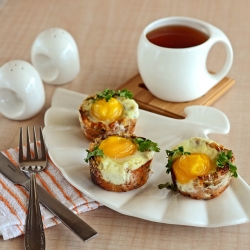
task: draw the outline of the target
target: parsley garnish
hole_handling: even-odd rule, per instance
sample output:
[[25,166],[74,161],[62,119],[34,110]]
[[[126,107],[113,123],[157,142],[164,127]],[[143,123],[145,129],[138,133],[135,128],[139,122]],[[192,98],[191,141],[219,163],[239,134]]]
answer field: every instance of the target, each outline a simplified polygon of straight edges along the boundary
[[86,150],[88,154],[87,153],[87,157],[84,159],[87,164],[90,158],[95,156],[99,156],[103,157],[104,155],[103,151],[98,148],[98,146],[95,146],[93,151]]
[[122,89],[124,90],[118,90],[116,93],[116,95],[123,97],[125,97],[127,99],[132,99],[133,98],[133,94],[129,91],[126,89]]
[[132,140],[134,141],[133,142],[137,144],[138,146],[138,151],[143,152],[148,151],[152,151],[159,152],[160,150],[160,148],[159,148],[157,143],[150,141],[152,140],[141,138],[136,138]]
[[216,162],[217,167],[222,168],[224,168],[227,164],[229,167],[229,169],[232,174],[233,177],[237,178],[238,176],[237,172],[237,168],[234,164],[230,163],[232,162],[230,161],[233,156],[233,154],[231,150],[230,150],[226,152],[224,151],[223,151],[220,153]]
[[106,89],[102,92],[96,94],[98,100],[99,99],[104,99],[108,102],[115,94],[116,92],[113,90],[111,90],[107,88],[108,89]]
[[168,158],[168,162],[166,166],[167,169],[166,172],[167,173],[169,174],[171,172],[172,166],[173,161],[178,157],[182,155],[186,154],[190,155],[192,153],[188,152],[185,152],[183,146],[179,146],[177,149],[171,150],[166,150],[166,153]]
[[168,182],[164,184],[159,184],[158,187],[160,189],[166,188],[173,191],[178,191],[178,188],[172,183]]
[[97,99],[104,99],[108,102],[112,97],[116,95],[118,96],[125,97],[127,99],[131,99],[133,98],[133,94],[129,91],[126,89],[114,91],[115,90],[111,90],[107,88],[108,89],[106,89],[102,92],[96,94]]

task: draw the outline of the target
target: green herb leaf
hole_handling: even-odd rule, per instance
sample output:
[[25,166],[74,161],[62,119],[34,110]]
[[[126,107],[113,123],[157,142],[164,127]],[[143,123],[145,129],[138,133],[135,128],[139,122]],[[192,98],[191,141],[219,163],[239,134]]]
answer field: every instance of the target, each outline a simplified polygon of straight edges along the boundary
[[95,156],[99,156],[103,157],[104,155],[103,151],[98,148],[98,146],[95,146],[93,151],[86,150],[88,154],[87,153],[87,157],[83,160],[86,160],[84,161],[88,163],[90,158]]
[[238,177],[237,168],[234,164],[230,163],[232,162],[230,161],[233,156],[233,154],[231,150],[227,151],[223,151],[220,153],[216,162],[217,167],[222,168],[224,168],[227,164],[229,167],[229,169],[233,177],[237,178]]
[[123,97],[125,97],[127,99],[132,99],[133,98],[133,94],[129,91],[126,89],[122,89],[124,90],[118,90],[116,93],[116,95]]
[[108,102],[112,97],[116,95],[118,96],[125,97],[127,99],[131,99],[133,98],[133,94],[129,91],[126,89],[114,91],[115,90],[111,90],[108,88],[107,87],[104,91],[96,94],[98,100],[99,99],[104,99]]
[[138,146],[138,151],[143,152],[148,151],[152,151],[159,152],[160,150],[160,148],[159,148],[157,143],[150,141],[152,140],[141,138],[135,138],[134,140],[133,138],[133,143],[136,143]]
[[108,89],[106,89],[102,92],[96,94],[98,100],[99,99],[104,99],[108,102],[115,94],[115,91],[113,90],[111,90],[107,88]]
[[178,191],[177,187],[172,183],[168,182],[164,184],[159,184],[158,187],[160,189],[166,188],[173,191]]

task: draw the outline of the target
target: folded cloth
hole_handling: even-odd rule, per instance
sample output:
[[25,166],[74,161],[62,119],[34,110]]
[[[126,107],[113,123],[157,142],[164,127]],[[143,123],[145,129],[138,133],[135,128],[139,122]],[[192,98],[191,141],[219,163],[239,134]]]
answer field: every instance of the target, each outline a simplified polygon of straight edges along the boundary
[[[0,235],[2,235],[4,240],[5,240],[19,236],[25,233],[25,224],[29,197],[29,193],[26,189],[19,185],[15,185],[0,173]],[[53,196],[76,214],[78,214],[98,208],[101,204],[91,199],[71,185],[63,176],[62,174],[48,156],[48,164],[44,171],[37,173],[37,183],[43,187]],[[44,228],[52,227],[62,222],[56,217],[46,208],[40,204],[41,212]],[[18,168],[18,148],[13,148],[1,152]]]

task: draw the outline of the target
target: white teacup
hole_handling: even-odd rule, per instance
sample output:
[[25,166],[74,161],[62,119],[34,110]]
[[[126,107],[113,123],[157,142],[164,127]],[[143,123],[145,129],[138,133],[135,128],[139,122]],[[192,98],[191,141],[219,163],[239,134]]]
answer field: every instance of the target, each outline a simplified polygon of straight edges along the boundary
[[[232,65],[233,59],[233,52],[231,44],[228,38],[221,30],[210,24],[196,19],[185,17],[170,17],[157,20],[148,25],[143,31],[140,37],[137,53],[137,57],[139,72],[146,86],[153,95],[163,100],[173,102],[182,102],[194,100],[201,97],[226,76]],[[199,44],[191,45],[182,45],[178,48],[174,48],[169,45],[165,47],[161,44],[156,45],[157,42],[152,40],[152,31],[157,32],[159,31],[153,31],[166,26],[173,26],[171,25],[186,26],[193,28],[197,31],[202,33],[206,38]],[[208,71],[206,64],[207,58],[212,47],[215,43],[222,43],[226,51],[226,60],[224,65],[219,72],[212,74]],[[193,39],[194,35],[190,35],[189,39]],[[189,41],[185,37],[182,41]]]
[[27,62],[19,60],[13,60],[3,65],[0,69],[0,113],[6,117],[10,119],[17,120],[24,120],[32,117],[38,113],[43,107],[45,102],[45,93],[43,84],[41,79],[37,71],[32,65]]
[[33,43],[31,51],[31,59],[32,63],[39,73],[43,81],[48,84],[57,85],[65,84],[73,80],[78,74],[80,70],[80,63],[78,49],[77,45],[74,39],[70,33],[60,28],[52,28],[42,32],[38,35]]

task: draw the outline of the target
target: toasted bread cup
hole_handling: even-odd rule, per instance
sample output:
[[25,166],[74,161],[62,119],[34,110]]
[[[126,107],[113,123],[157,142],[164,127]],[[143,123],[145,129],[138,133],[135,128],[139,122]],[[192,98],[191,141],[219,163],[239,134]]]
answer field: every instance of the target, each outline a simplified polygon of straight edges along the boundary
[[[109,140],[123,140],[130,145],[122,146],[120,143],[119,146],[114,146],[114,149],[110,149],[111,144],[107,144],[107,149],[119,154],[119,150],[122,155],[124,151],[128,152],[130,150],[128,148],[134,143],[134,139],[147,140],[144,138],[134,136],[136,135],[123,134],[107,135],[102,138],[98,138],[93,142],[90,143],[88,153],[92,157],[89,157],[90,174],[92,179],[95,184],[104,189],[109,191],[120,192],[124,192],[136,189],[144,185],[147,181],[151,172],[151,163],[153,159],[154,151],[148,150],[142,152],[138,150],[139,148],[137,144],[134,145],[135,147],[132,154],[121,157],[111,157],[105,154],[101,155],[98,155],[95,150],[98,150],[103,147],[101,146]],[[103,152],[106,152],[104,147]]]

